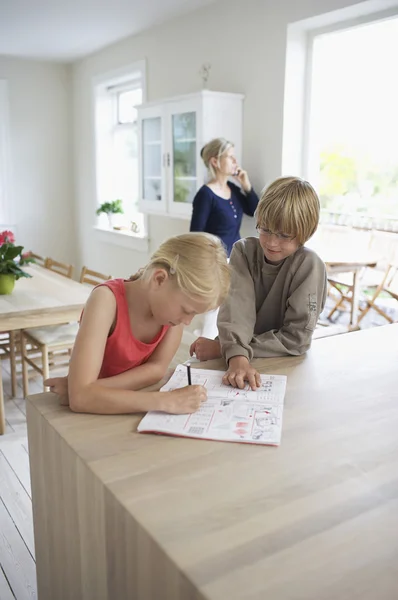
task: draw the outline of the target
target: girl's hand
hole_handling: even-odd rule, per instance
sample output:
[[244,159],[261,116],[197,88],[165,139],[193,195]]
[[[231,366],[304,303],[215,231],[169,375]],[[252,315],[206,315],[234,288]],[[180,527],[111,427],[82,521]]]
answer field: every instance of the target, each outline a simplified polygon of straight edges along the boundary
[[201,361],[205,361],[221,357],[221,348],[219,340],[213,340],[204,337],[200,337],[192,343],[190,347],[190,354],[192,357],[194,353],[197,359]]
[[190,385],[169,392],[161,393],[161,405],[159,409],[165,412],[173,414],[185,414],[197,412],[202,402],[207,401],[207,391],[203,386],[197,385]]
[[247,172],[239,167],[238,166],[235,175],[234,175],[239,182],[245,192],[250,192],[252,187]]
[[59,396],[61,405],[69,406],[68,387],[68,377],[56,377],[54,378],[49,378],[44,381],[44,384],[49,387],[51,392],[55,393]]
[[222,380],[225,385],[230,385],[242,389],[245,387],[247,380],[252,390],[256,391],[261,385],[261,380],[260,375],[250,364],[247,358],[242,356],[237,356],[229,359],[229,367]]

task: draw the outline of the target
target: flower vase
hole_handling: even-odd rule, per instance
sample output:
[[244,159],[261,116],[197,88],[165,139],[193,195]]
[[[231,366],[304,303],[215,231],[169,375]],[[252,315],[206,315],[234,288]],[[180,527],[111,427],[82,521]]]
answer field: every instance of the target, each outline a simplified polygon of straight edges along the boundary
[[112,213],[107,213],[108,221],[110,230],[111,229],[113,229],[114,225],[114,214]]
[[0,274],[0,295],[7,295],[11,294],[14,288],[15,282],[15,275],[11,274]]

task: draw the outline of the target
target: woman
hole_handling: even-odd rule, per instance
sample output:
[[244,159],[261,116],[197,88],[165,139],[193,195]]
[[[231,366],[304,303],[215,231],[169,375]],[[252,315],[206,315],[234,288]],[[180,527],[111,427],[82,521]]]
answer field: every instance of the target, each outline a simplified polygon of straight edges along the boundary
[[[209,181],[198,190],[193,202],[193,211],[191,220],[190,231],[201,231],[213,234],[220,238],[224,244],[229,257],[232,250],[233,244],[240,239],[240,229],[243,213],[253,217],[259,200],[251,184],[246,171],[242,170],[237,164],[233,144],[223,138],[215,138],[201,149],[201,156],[209,173]],[[200,335],[212,339],[218,334],[216,325],[218,309],[205,313],[203,325]],[[240,184],[241,188],[228,180],[233,176]]]
[[[240,237],[240,229],[243,213],[253,217],[258,202],[258,198],[252,187],[246,171],[242,170],[237,164],[233,144],[223,138],[216,138],[204,146],[201,152],[201,156],[209,172],[209,181],[198,190],[193,202],[193,211],[191,220],[190,231],[202,231],[214,234],[222,240],[229,256],[233,245]],[[229,181],[232,176],[240,183],[241,188]]]

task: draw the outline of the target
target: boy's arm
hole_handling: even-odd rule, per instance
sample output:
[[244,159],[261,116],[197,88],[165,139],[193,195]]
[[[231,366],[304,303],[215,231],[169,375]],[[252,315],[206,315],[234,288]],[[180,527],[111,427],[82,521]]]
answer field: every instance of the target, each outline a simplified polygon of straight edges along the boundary
[[324,308],[327,292],[327,281],[325,264],[316,256],[312,255],[312,260],[304,260],[293,277],[291,285],[291,293],[287,301],[287,307],[282,328],[278,330],[274,329],[259,335],[254,335],[250,343],[252,351],[252,357],[273,357],[289,355],[303,355],[310,347],[313,333],[320,314]]
[[222,354],[227,362],[234,356],[244,356],[250,359],[252,355],[250,344],[253,335],[256,318],[256,308],[254,284],[248,265],[248,260],[244,250],[244,245],[240,242],[234,245],[230,258],[231,274],[231,286],[229,294],[219,312],[217,323]]

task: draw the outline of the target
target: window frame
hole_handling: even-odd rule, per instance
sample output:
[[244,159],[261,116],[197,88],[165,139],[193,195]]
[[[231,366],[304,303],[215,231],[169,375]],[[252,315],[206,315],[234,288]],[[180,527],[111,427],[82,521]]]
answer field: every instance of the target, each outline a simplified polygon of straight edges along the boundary
[[[100,200],[102,193],[99,189],[99,176],[98,172],[99,156],[99,147],[97,117],[98,106],[100,99],[109,104],[106,110],[113,110],[113,125],[111,129],[133,127],[134,123],[118,123],[118,93],[132,89],[135,79],[142,90],[142,103],[146,102],[146,60],[140,60],[115,70],[94,77],[92,83],[92,95],[93,135],[94,189],[95,206],[93,211],[94,219],[96,208],[101,204]],[[96,218],[93,226],[98,240],[104,241],[124,247],[130,247],[140,251],[147,252],[149,247],[148,228],[148,216],[143,213],[144,231],[137,233],[130,231],[117,231],[101,225]]]

